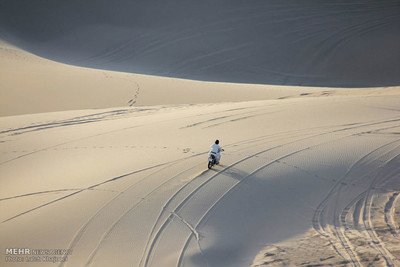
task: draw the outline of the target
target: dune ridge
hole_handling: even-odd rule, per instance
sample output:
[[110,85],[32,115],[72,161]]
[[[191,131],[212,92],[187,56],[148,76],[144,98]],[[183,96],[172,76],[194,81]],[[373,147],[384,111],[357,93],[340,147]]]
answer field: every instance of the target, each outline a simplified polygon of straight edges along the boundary
[[215,103],[224,102],[250,101],[264,99],[283,99],[303,97],[355,94],[385,94],[396,93],[399,87],[381,88],[323,88],[307,87],[281,86],[204,82],[127,73],[92,69],[67,65],[41,58],[14,46],[4,41],[0,41],[0,70],[1,76],[0,83],[1,89],[0,94],[0,116],[5,116],[73,110],[154,105],[183,104]]
[[3,38],[24,49],[43,57],[70,64],[93,68],[143,74],[208,81],[239,83],[334,87],[366,87],[395,86],[400,84],[400,51],[400,30],[399,3],[395,0],[372,1],[366,0],[351,2],[343,0],[307,1],[278,0],[262,1],[179,1],[157,2],[120,0],[110,3],[106,1],[86,1],[72,0],[65,3],[51,1],[3,0],[0,12],[0,33]]

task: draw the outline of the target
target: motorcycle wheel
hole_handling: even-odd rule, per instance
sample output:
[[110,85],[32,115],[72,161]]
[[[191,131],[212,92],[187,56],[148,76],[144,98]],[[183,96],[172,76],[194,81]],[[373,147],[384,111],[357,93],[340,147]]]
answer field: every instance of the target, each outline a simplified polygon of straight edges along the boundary
[[211,169],[213,164],[211,163],[213,162],[208,162],[208,169]]

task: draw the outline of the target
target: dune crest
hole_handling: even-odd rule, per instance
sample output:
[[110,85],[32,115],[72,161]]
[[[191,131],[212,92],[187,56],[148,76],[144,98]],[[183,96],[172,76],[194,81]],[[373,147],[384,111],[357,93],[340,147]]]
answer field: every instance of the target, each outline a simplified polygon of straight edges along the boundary
[[153,105],[213,103],[227,102],[250,101],[264,99],[282,99],[353,94],[387,94],[396,93],[397,87],[388,88],[346,89],[282,86],[243,84],[217,83],[187,80],[91,69],[63,64],[38,57],[1,40],[0,45],[0,70],[2,75],[0,81],[1,90],[0,107],[0,116],[7,116],[25,114],[72,110]]
[[336,87],[368,87],[400,85],[400,50],[400,27],[399,4],[397,0],[362,0],[357,2],[341,0],[309,1],[305,0],[233,1],[187,1],[173,0],[166,2],[136,1],[120,0],[110,3],[106,1],[87,1],[71,0],[67,3],[3,0],[0,12],[0,29],[5,38],[24,49],[44,57],[70,64],[117,71],[208,81],[261,84]]

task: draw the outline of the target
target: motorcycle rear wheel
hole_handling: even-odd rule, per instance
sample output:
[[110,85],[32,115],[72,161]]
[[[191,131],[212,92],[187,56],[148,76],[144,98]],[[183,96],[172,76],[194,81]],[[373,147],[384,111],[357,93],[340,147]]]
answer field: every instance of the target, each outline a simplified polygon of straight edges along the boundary
[[212,162],[208,162],[208,169],[211,169],[213,165]]

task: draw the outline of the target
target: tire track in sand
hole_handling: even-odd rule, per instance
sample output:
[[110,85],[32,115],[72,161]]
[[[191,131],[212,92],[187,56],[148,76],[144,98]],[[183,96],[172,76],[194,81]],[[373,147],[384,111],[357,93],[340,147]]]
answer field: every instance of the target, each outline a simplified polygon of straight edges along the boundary
[[394,193],[393,193],[391,197],[390,197],[385,205],[384,212],[384,218],[387,225],[393,237],[399,240],[400,240],[400,235],[399,226],[396,222],[394,218],[395,210],[396,212],[395,207],[398,200],[399,202],[400,192],[396,192]]
[[[203,215],[194,227],[194,229],[197,229],[206,219],[213,210],[227,197],[242,183],[255,175],[259,172],[272,165],[273,164],[278,162],[283,159],[304,151],[309,149],[312,147],[308,147],[301,149],[288,154],[278,158],[271,161],[267,164],[261,166],[240,180],[235,184],[229,188],[226,192],[217,199],[217,201],[212,204],[209,208]],[[183,260],[184,254],[190,242],[193,237],[193,232],[187,239],[180,253],[178,260],[177,266],[181,266]],[[199,247],[201,251],[201,249],[198,236],[196,236],[196,239]]]
[[[208,179],[197,187],[179,203],[169,216],[165,219],[163,224],[159,228],[156,233],[155,229],[159,223],[159,219],[160,219],[170,203],[179,193],[187,184],[184,185],[177,193],[173,195],[163,208],[158,219],[157,219],[149,236],[148,243],[145,248],[143,256],[140,262],[139,266],[148,266],[150,259],[151,255],[160,236],[162,232],[167,226],[172,219],[173,215],[171,214],[173,213],[177,214],[190,198],[195,194],[203,187],[212,180],[219,175],[222,174],[231,168],[244,161],[274,149],[278,148],[301,141],[315,137],[329,134],[335,132],[348,130],[353,128],[353,127],[347,127],[340,130],[335,130],[317,134],[303,138],[283,144],[258,152],[242,159],[230,165]],[[288,155],[283,156],[282,158],[301,152],[299,150]],[[354,128],[363,127],[365,125],[354,127]],[[311,148],[309,147],[301,150],[302,151]],[[338,139],[349,137],[347,136],[341,137]]]
[[[375,188],[377,184],[379,179],[385,179],[382,182],[382,183],[393,178],[400,170],[400,167],[398,167],[386,174],[383,174],[383,178],[382,177],[382,173],[378,173],[370,185],[366,193],[366,197],[364,199],[364,206],[362,219],[365,231],[370,240],[369,245],[376,250],[385,261],[388,266],[398,266],[399,262],[388,250],[385,245],[382,241],[377,234],[372,221],[372,207]],[[385,165],[389,164],[393,161],[396,160],[399,155],[397,155],[386,161]]]
[[[325,212],[327,212],[329,201],[333,200],[334,194],[338,197],[341,190],[345,184],[344,182],[351,173],[353,171],[360,167],[362,163],[368,159],[372,155],[383,148],[392,145],[400,140],[395,140],[379,147],[371,151],[352,164],[343,177],[337,181],[325,198],[319,205],[316,210],[313,217],[313,227],[318,233],[328,239],[328,240],[338,255],[339,255],[346,260],[350,260],[353,266],[361,266],[360,260],[350,241],[346,236],[345,231],[349,226],[345,219],[349,210],[353,204],[357,204],[353,214],[353,219],[354,227],[358,230],[358,221],[361,215],[355,212],[361,212],[365,208],[367,196],[369,191],[368,190],[362,192],[359,196],[354,199],[339,213],[337,211],[337,202],[334,203],[335,207],[333,234],[330,233],[329,225],[327,230],[323,225],[324,221]],[[341,248],[340,248],[335,245],[335,241],[339,241]],[[373,188],[370,184],[369,190]],[[364,223],[365,218],[361,219]],[[345,257],[346,253],[348,257]]]

